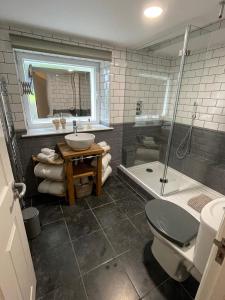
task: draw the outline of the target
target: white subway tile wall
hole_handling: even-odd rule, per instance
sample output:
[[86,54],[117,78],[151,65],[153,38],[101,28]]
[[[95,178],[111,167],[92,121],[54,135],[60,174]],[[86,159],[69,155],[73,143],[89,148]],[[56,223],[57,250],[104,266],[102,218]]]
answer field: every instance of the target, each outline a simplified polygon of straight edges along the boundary
[[[68,35],[45,31],[33,28],[23,28],[15,26],[0,24],[0,72],[7,80],[10,98],[10,102],[16,129],[25,129],[25,117],[23,111],[13,54],[9,37],[9,32],[57,42],[112,50],[112,63],[104,62],[100,63],[100,89],[98,105],[100,112],[100,120],[105,123],[112,124],[127,122],[134,122],[137,102],[142,100],[142,114],[160,115],[163,114],[164,119],[171,119],[176,91],[177,85],[177,77],[180,59],[153,55],[151,52],[139,51],[138,52],[114,47],[100,42],[87,40]],[[190,124],[193,111],[194,102],[196,101],[198,105],[196,117],[194,125],[210,129],[225,131],[225,45],[217,45],[207,50],[195,51],[188,57],[185,65],[179,102],[176,121],[180,123]]]
[[[102,49],[108,49],[112,50],[112,63],[106,63],[108,62],[101,63],[100,74],[100,82],[101,86],[100,93],[100,101],[98,96],[97,99],[97,104],[101,113],[100,120],[105,123],[109,124],[122,123],[123,119],[124,92],[125,82],[126,50],[127,49],[119,49],[103,43],[99,41],[86,40],[75,36],[51,32],[34,28],[23,27],[2,23],[0,23],[0,76],[5,78],[8,84],[8,89],[11,109],[13,114],[14,123],[16,129],[26,129],[25,123],[26,121],[26,117],[23,112],[22,101],[20,94],[20,89],[17,78],[18,78],[13,52],[10,41],[9,34],[12,33],[56,42]],[[97,84],[99,84],[99,78],[97,78]]]
[[161,57],[150,55],[144,51],[133,52],[135,51],[127,51],[126,83],[125,88],[124,122],[135,122],[136,110],[137,102],[141,102],[142,106],[142,115],[157,115],[161,116],[164,111],[167,99],[167,88],[170,82],[170,66],[171,62],[169,58],[165,57]]
[[[190,56],[186,58],[181,89],[180,100],[178,107],[176,121],[180,123],[190,124],[195,102],[197,103],[197,111],[196,118],[194,122],[195,126],[216,130],[225,131],[225,45],[221,44],[209,48],[191,52]],[[179,59],[174,59],[171,63],[171,70],[175,77],[179,67]],[[175,97],[176,85],[176,78],[173,78],[173,80],[170,99]],[[173,106],[170,102],[170,107],[169,116],[171,116]]]
[[[53,110],[68,109],[73,107],[74,106],[73,101],[73,92],[71,82],[71,77],[61,76],[56,76],[56,74],[52,73],[46,73],[47,75],[47,92],[50,115],[53,115]],[[79,84],[77,84],[78,79],[77,77],[79,76],[75,76],[74,81],[79,88]],[[77,99],[79,95],[79,93],[77,96],[77,92],[80,93],[76,89],[75,94],[75,99]]]
[[[53,110],[66,110],[73,109],[74,107],[83,109],[84,110],[91,110],[90,80],[90,75],[88,74],[76,73],[71,79],[72,73],[69,77],[69,74],[57,74],[49,72],[50,73],[46,72],[47,82],[47,86],[48,102],[50,111],[50,115],[53,115]],[[75,87],[74,92],[73,90],[71,80],[75,80],[74,81]]]

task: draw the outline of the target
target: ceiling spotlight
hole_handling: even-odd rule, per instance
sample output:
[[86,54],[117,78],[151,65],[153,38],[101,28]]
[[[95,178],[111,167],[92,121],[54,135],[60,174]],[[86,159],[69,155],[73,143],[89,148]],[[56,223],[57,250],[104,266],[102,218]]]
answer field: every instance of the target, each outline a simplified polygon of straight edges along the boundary
[[154,7],[148,7],[148,8],[144,10],[144,15],[149,18],[153,18],[157,17],[161,15],[163,11],[161,7],[156,6]]

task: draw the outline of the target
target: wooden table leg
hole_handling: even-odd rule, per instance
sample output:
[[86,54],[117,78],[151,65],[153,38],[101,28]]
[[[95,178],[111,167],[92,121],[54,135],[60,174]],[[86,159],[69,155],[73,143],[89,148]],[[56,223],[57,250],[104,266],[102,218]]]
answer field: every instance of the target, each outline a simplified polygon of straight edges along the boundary
[[67,160],[66,165],[66,172],[67,188],[69,200],[69,205],[74,205],[75,203],[74,185],[73,182],[73,162],[71,160]]
[[96,194],[98,197],[101,193],[102,185],[102,156],[100,155],[101,156],[97,156],[97,167],[96,182]]

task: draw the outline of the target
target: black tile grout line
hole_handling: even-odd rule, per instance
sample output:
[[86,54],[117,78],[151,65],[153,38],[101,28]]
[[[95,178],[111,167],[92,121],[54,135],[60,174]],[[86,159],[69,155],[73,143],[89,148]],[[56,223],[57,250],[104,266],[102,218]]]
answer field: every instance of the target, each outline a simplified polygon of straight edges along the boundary
[[[106,188],[104,191],[113,201],[114,202],[118,201],[114,199],[107,190]],[[122,199],[126,197],[125,195],[124,197],[120,198]]]
[[[133,191],[139,196],[146,202],[149,201],[141,195],[131,186],[130,185],[123,177],[118,174],[116,176],[120,178],[123,183],[124,183]],[[142,236],[137,227],[132,221],[130,217],[130,216],[127,215],[128,219],[130,222],[135,228],[141,236],[142,238]],[[185,291],[191,299],[195,299],[190,294],[186,288],[184,287],[182,283],[180,283],[180,284]],[[170,279],[170,277],[168,278],[162,283],[158,286],[156,288],[160,286],[160,285],[164,283],[168,280]],[[143,213],[144,213],[144,209],[143,211],[136,214],[135,216],[139,215]],[[142,297],[142,298],[146,296],[150,291]]]
[[194,299],[187,289],[183,286],[182,282],[180,282],[180,284],[185,291],[186,293],[186,295],[187,293],[190,298],[190,300],[194,300]]
[[190,299],[190,300],[194,300],[194,298],[192,296],[181,283],[180,284],[182,288],[188,296]]
[[[104,203],[98,206],[92,207],[88,204],[88,202],[84,199],[86,202],[89,208],[90,209],[94,209],[105,206],[109,204],[111,204],[115,202],[113,199],[112,201],[108,203]],[[107,196],[109,196],[108,193]]]
[[113,202],[114,203],[117,201],[113,199],[113,198],[107,190],[104,190],[104,191],[112,200],[111,204]]
[[98,224],[103,233],[103,234],[111,247],[115,255],[117,255],[117,254],[113,246],[106,233],[100,222],[96,216],[92,209],[91,210],[91,211],[93,215],[96,220],[96,221]]
[[143,199],[146,204],[149,200],[148,200],[142,195],[137,191],[123,178],[118,173],[116,176],[121,179],[122,182],[126,185],[136,194],[141,198]]
[[[111,203],[115,203],[116,201],[110,195],[106,190],[107,195],[112,199],[112,202],[103,204],[99,206],[92,208],[89,205],[85,198],[84,200],[88,205],[90,210],[94,216],[96,220],[99,225],[100,229],[94,231],[89,234],[88,235],[88,236],[95,233],[99,231],[102,231],[106,239],[110,245],[115,255],[115,256],[108,260],[89,270],[89,271],[82,274],[80,268],[74,248],[73,242],[78,240],[78,239],[83,237],[84,235],[76,239],[72,239],[70,235],[63,211],[61,203],[59,201],[59,206],[62,214],[62,218],[53,221],[42,225],[42,227],[61,221],[63,221],[66,227],[69,238],[69,242],[72,248],[76,263],[77,263],[81,280],[83,285],[86,297],[88,298],[85,285],[83,280],[83,276],[86,275],[92,271],[95,270],[101,266],[108,263],[113,260],[118,258],[120,261],[122,263],[120,259],[119,258],[124,254],[128,253],[132,249],[129,249],[119,254],[116,252],[103,228],[94,213],[93,210],[99,207],[101,207]],[[128,220],[132,225],[138,232],[141,238],[142,236],[138,229],[127,214],[126,215],[127,219],[126,217],[124,220]],[[158,288],[159,287],[171,278],[169,277],[164,281],[157,286],[147,292],[142,298],[149,294],[154,288]],[[193,298],[183,285],[180,282],[180,284],[186,293],[190,298],[190,299],[194,299]],[[130,277],[125,268],[124,268],[127,275],[139,297],[140,297]],[[138,213],[134,216],[144,213],[144,211]],[[135,192],[135,193],[139,195],[139,194]]]
[[71,240],[73,243],[78,241],[80,239],[84,237],[88,237],[91,236],[91,235],[101,231],[103,230],[100,228],[98,229],[93,231],[87,234],[84,234],[80,236],[77,238],[72,238],[71,236]]
[[64,217],[63,215],[61,219],[58,219],[54,221],[44,224],[42,224],[41,220],[40,222],[41,228],[45,228],[44,227],[55,223],[59,223],[60,221],[64,221]]
[[[132,222],[131,218],[128,216],[128,220],[131,224],[136,230],[140,236],[142,239],[143,237],[136,225]],[[136,216],[136,215],[135,214],[135,216]]]
[[[129,221],[138,232],[141,237],[143,237],[141,233],[140,233],[138,228],[133,222],[130,216],[127,215]],[[184,287],[182,283],[180,283],[180,284],[185,291],[192,300],[193,298],[191,294],[190,294],[188,290]],[[142,212],[140,212],[135,215],[133,216],[135,216],[145,213],[143,210]],[[169,276],[169,278],[167,280],[171,278]],[[151,239],[148,240],[151,241]],[[147,223],[147,218],[146,221]],[[147,295],[146,293],[145,296]]]
[[148,295],[154,290],[157,289],[157,290],[164,284],[171,279],[171,276],[170,278],[168,274],[168,278],[163,281],[158,285],[153,287],[147,292],[145,292],[147,293],[143,295],[140,299],[141,300]]
[[41,221],[40,219],[41,227],[41,228],[45,227],[45,226],[53,224],[58,222],[64,220],[64,216],[62,214],[62,217],[56,220],[48,222],[49,223],[44,223],[44,225]]
[[[66,221],[64,220],[68,235],[69,235],[70,245],[71,245],[75,260],[77,264],[80,276],[81,282],[82,282],[82,286],[83,286],[86,297],[87,300],[89,299],[88,295],[87,294],[86,288],[84,283],[83,278],[80,267],[78,261],[73,245],[73,242],[72,242],[68,227]],[[63,213],[63,211],[61,205],[60,205],[62,213]]]
[[102,266],[103,266],[108,263],[114,260],[119,258],[120,256],[129,252],[130,250],[131,249],[127,250],[119,254],[117,254],[111,258],[103,262],[89,270],[85,272],[84,272],[82,276],[88,275],[89,273],[97,269]]
[[[149,290],[145,295],[141,297],[135,287],[133,283],[131,278],[130,278],[129,274],[126,270],[126,269],[125,267],[125,271],[128,277],[132,283],[132,284],[134,287],[140,299],[139,300],[146,296],[149,292],[150,294],[151,289],[152,291],[153,289],[158,287],[169,279],[170,279],[169,275],[168,278],[164,281],[158,285]],[[140,238],[143,238],[141,234],[138,230],[136,226],[133,224],[129,218],[128,216],[128,220],[131,224],[137,231],[138,235],[139,233]],[[133,249],[138,249],[134,247],[135,248],[131,248],[123,253],[120,254],[119,257],[129,252]],[[121,262],[122,264],[124,263],[122,262]]]
[[[123,200],[127,198],[129,196],[124,196],[117,199],[118,200],[113,199],[113,198],[107,190],[104,190],[104,191],[113,201],[112,202],[101,205],[101,206],[112,203],[113,202],[116,204],[117,201]],[[138,196],[140,195],[137,193],[131,188],[129,188],[133,191],[132,192],[134,191],[134,193]],[[138,199],[138,202],[143,203],[142,201]],[[95,208],[97,208],[96,206]]]
[[[135,217],[142,214],[145,214],[145,210],[144,208],[142,212],[139,212],[133,216],[131,217]],[[146,219],[147,221],[147,218]]]
[[140,194],[142,193],[139,192],[133,187],[127,182],[129,181],[125,181],[127,180],[121,177],[123,176],[118,175],[118,176],[126,186],[130,189],[137,195],[146,203],[148,202],[148,198],[147,200],[146,197]]
[[[100,227],[101,229],[102,227],[103,233],[106,239],[110,245],[113,251],[116,255],[118,258],[121,255],[130,251],[130,249],[124,252],[119,255],[117,255],[117,253],[112,244],[103,228],[95,215],[93,211],[92,212],[93,214]],[[140,298],[140,296],[132,281],[129,276],[125,268],[124,267],[123,265],[123,272],[124,270],[126,274],[131,283],[139,298]],[[116,258],[115,256],[114,260]]]

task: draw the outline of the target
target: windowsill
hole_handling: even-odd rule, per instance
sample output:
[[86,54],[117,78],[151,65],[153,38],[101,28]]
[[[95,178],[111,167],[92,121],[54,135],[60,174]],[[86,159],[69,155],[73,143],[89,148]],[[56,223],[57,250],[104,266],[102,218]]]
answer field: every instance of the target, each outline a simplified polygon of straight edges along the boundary
[[[53,127],[49,128],[28,129],[26,134],[23,134],[22,137],[25,138],[39,136],[59,135],[61,135],[68,134],[73,132],[73,130],[72,126],[67,126],[67,128],[65,129],[59,129],[57,130],[54,128]],[[104,125],[100,124],[94,124],[90,126],[92,127],[91,128],[87,128],[86,125],[76,131],[81,132],[92,132],[105,131],[109,131],[115,129],[112,127],[108,127]]]

